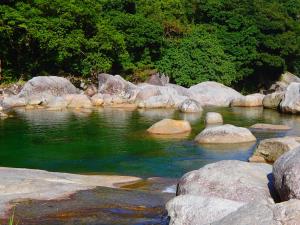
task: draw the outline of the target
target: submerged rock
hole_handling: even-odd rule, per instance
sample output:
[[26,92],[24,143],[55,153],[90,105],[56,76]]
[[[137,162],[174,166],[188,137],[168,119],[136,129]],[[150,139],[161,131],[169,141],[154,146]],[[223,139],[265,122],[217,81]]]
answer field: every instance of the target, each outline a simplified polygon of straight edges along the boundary
[[160,121],[151,126],[147,131],[150,133],[155,134],[178,134],[182,133],[189,132],[191,131],[191,127],[189,122],[188,121],[178,120],[166,119],[164,119]]
[[271,131],[287,131],[292,129],[289,126],[285,125],[270,124],[258,123],[253,125],[249,128],[256,130]]
[[206,225],[216,221],[235,211],[243,205],[245,204],[243,203],[229,200],[220,198],[190,195],[181,195],[176,197],[171,200],[166,204],[166,208],[170,217],[170,225]]
[[288,87],[283,99],[280,105],[280,108],[282,112],[293,113],[299,113],[300,111],[300,83],[291,83]]
[[198,170],[192,171],[184,175],[179,181],[177,195],[192,195],[221,198],[244,203],[255,201],[273,202],[272,195],[274,194],[274,190],[270,189],[272,180],[271,174],[272,172],[272,166],[267,164],[256,164],[233,160],[228,160],[224,161],[220,161],[216,163],[206,165]]
[[273,173],[275,181],[275,187],[282,201],[287,201],[287,200],[295,198],[296,199],[300,199],[300,162],[299,164],[300,158],[300,149],[299,147],[295,149],[287,152],[280,157],[276,160],[273,166]]
[[266,95],[263,100],[263,105],[265,108],[276,109],[278,108],[281,102],[284,97],[285,92],[274,92],[274,93]]
[[190,99],[186,99],[186,100],[182,102],[183,103],[179,106],[179,110],[182,112],[187,113],[198,113],[203,111],[202,107],[201,106],[197,101]]
[[196,136],[195,141],[201,144],[229,144],[247,142],[254,142],[256,141],[256,137],[246,128],[238,127],[232,125],[226,124],[228,125],[223,125],[215,127],[209,127],[204,129],[201,133]]
[[210,106],[219,106],[228,107],[230,104],[232,100],[242,97],[242,95],[233,89],[217,82],[207,81],[193,86],[188,89],[190,93],[190,97],[198,102],[203,106],[205,105]]
[[212,112],[208,112],[206,115],[205,119],[205,123],[206,125],[217,124],[223,124],[223,118],[221,114],[220,113]]
[[257,93],[256,94],[246,95],[248,96],[243,96],[239,98],[235,99],[231,102],[231,106],[242,107],[255,107],[262,106],[263,104],[263,100],[265,96],[265,95]]
[[261,162],[265,161],[266,162],[272,163],[276,161],[282,154],[298,147],[300,147],[300,143],[298,142],[296,137],[285,137],[281,138],[274,138],[262,140],[259,144],[253,155],[249,160],[251,162],[257,162],[257,161]]

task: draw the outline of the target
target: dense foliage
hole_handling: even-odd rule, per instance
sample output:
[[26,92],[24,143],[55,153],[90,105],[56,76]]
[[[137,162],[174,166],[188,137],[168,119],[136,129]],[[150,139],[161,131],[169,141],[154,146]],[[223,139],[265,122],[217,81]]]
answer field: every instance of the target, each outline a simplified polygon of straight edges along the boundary
[[248,81],[254,86],[262,84],[277,78],[285,69],[300,75],[300,0],[69,0],[2,0],[0,4],[0,55],[1,65],[0,69],[1,81],[18,79],[22,76],[26,78],[38,75],[55,74],[62,75],[69,74],[88,77],[99,72],[105,72],[124,75],[127,79],[138,80],[145,79],[147,75],[156,71],[169,75],[171,79],[179,84],[187,86],[206,80],[215,80],[230,85]]

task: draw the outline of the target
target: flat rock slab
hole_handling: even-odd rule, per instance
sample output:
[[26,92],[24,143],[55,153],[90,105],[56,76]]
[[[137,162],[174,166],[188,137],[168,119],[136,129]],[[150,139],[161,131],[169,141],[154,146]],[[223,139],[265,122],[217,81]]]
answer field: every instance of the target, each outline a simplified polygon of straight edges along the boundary
[[189,122],[188,121],[178,120],[166,119],[164,119],[160,121],[151,126],[147,131],[152,134],[164,134],[162,135],[171,134],[177,134],[189,132],[191,131],[191,126]]
[[123,176],[87,175],[81,175],[62,173],[56,173],[39,170],[10,168],[0,167],[0,178],[1,182],[0,187],[0,216],[4,214],[7,209],[11,207],[10,202],[17,199],[28,199],[47,200],[65,198],[77,191],[91,189],[99,186],[112,187],[117,187],[122,184],[127,183],[136,182],[140,180],[140,178]]
[[[40,201],[27,201],[17,204],[14,209],[15,221],[23,225],[37,225],[41,224],[46,225],[56,225],[65,224],[80,225],[84,224],[95,225],[118,225],[149,224],[166,225],[168,224],[167,213],[165,209],[165,204],[175,194],[171,194],[152,192],[148,192],[132,190],[115,189],[102,187],[98,187],[91,190],[80,191],[72,195],[67,199],[62,200]],[[12,214],[14,210],[12,210],[6,215],[8,216]]]
[[291,127],[290,127],[286,125],[267,124],[261,123],[257,123],[259,124],[255,124],[250,127],[250,129],[256,130],[269,131],[286,131],[291,130]]

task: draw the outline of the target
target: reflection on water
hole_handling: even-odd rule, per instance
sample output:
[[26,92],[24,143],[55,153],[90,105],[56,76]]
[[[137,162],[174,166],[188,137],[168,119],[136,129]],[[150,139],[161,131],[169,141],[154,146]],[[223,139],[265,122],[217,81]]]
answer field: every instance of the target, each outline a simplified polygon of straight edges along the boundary
[[[198,145],[192,140],[204,127],[205,111],[215,111],[222,114],[226,123],[238,126],[248,127],[256,123],[286,124],[294,129],[286,132],[253,132],[259,140],[266,138],[300,134],[300,116],[292,115],[282,115],[273,110],[264,110],[260,108],[208,108],[202,113],[196,113],[186,114],[167,109],[137,110],[126,110],[115,108],[100,108],[93,111],[87,110],[79,111],[16,110],[15,117],[0,121],[0,166],[35,168],[53,171],[59,171],[79,173],[99,173],[132,175],[148,177],[152,176],[179,177],[185,172],[199,168],[208,163],[226,159],[247,160],[255,148],[255,144],[235,145]],[[150,135],[146,131],[152,124],[164,118],[185,119],[190,121],[193,129],[190,134],[164,137]]]

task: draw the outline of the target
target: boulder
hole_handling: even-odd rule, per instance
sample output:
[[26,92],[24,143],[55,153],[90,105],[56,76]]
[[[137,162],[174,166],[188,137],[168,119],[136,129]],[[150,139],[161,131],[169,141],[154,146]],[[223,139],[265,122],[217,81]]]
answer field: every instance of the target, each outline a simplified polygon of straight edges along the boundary
[[253,94],[234,99],[231,103],[231,106],[240,107],[255,107],[262,106],[263,104],[263,100],[265,96],[265,95],[257,93],[255,94]]
[[197,101],[190,99],[185,99],[187,100],[183,101],[179,107],[179,109],[181,112],[188,113],[198,113],[203,111],[203,110],[201,106]]
[[91,101],[94,107],[95,106],[100,106],[104,104],[104,98],[102,94],[98,93],[98,94],[93,95],[91,99]]
[[150,98],[150,97],[157,96],[161,95],[161,93],[158,87],[153,85],[141,85],[140,87],[139,85],[139,90],[138,92],[135,100],[138,102],[141,102],[146,100]]
[[80,94],[74,94],[72,95],[66,95],[65,98],[68,103],[68,108],[92,108],[92,106],[93,106],[91,101],[86,95]]
[[211,197],[200,196],[188,195],[182,195],[176,197],[171,200],[166,204],[166,208],[170,217],[170,225],[206,225],[216,221],[235,211],[243,205],[244,203],[219,198]]
[[287,200],[295,198],[296,199],[300,199],[300,162],[299,164],[300,158],[300,149],[299,147],[295,149],[287,152],[278,158],[275,162],[273,166],[273,173],[275,181],[275,187],[282,201],[287,201]]
[[263,105],[265,108],[276,109],[278,108],[284,96],[285,92],[274,92],[274,93],[266,95],[263,100]]
[[49,101],[47,105],[47,109],[50,110],[61,110],[66,109],[69,103],[69,102],[66,98],[62,97],[54,97],[50,100]]
[[250,127],[250,128],[254,130],[271,131],[287,131],[291,129],[290,127],[286,125],[281,125],[271,124],[257,123],[259,124],[255,124]]
[[300,83],[300,78],[289,72],[286,72],[280,76],[279,81],[278,81],[270,87],[270,91],[275,92],[280,92],[285,91],[290,84],[294,82],[299,83]]
[[232,125],[226,124],[227,125],[223,125],[214,127],[208,127],[204,129],[201,133],[196,136],[195,141],[201,144],[230,144],[237,143],[250,142],[254,142],[256,141],[256,137],[246,128],[238,127]]
[[188,89],[190,93],[190,97],[198,102],[203,106],[205,105],[208,106],[221,106],[228,107],[232,101],[233,100],[242,97],[242,95],[233,89],[217,82],[207,81],[208,82],[203,82],[199,84],[192,86]]
[[9,96],[11,97],[4,98],[2,102],[2,105],[4,109],[7,109],[11,108],[20,107],[26,106],[27,102],[25,98],[23,97],[13,96]]
[[21,91],[18,96],[18,97],[23,98],[21,97],[27,98],[31,96],[39,96],[43,95],[48,96],[63,96],[69,94],[74,94],[78,93],[78,91],[74,85],[68,80],[62,77],[52,76],[39,76],[33,78],[26,83]]
[[205,119],[205,123],[206,125],[217,124],[223,124],[223,118],[221,114],[220,113],[212,112],[208,112],[206,115]]
[[257,202],[248,204],[240,208],[236,211],[226,216],[220,220],[216,222],[212,223],[212,225],[272,225],[300,225],[300,201],[295,199],[285,202],[274,204],[268,204]]
[[254,163],[250,163],[234,160],[226,160],[206,165],[198,170],[192,171],[184,175],[179,181],[177,193],[179,195],[193,195],[226,199],[234,201],[246,203],[259,200],[257,201],[273,202],[272,195],[275,191],[269,189],[269,185],[271,187],[272,178],[270,174],[272,173],[272,166],[267,164]]
[[169,77],[164,75],[164,74],[161,75],[157,73],[157,74],[150,75],[152,76],[145,82],[153,85],[163,86],[169,83]]
[[171,108],[175,107],[175,103],[172,97],[163,95],[158,95],[160,96],[153,96],[143,101],[138,103],[138,107],[141,108]]
[[118,75],[113,76],[113,75],[106,74],[102,73],[103,74],[98,75],[99,86],[98,91],[99,93],[104,94],[108,94],[114,96],[119,96],[119,97],[127,100],[130,101],[135,99],[137,93],[137,89],[136,85],[132,84],[132,83],[125,80],[120,76]]
[[253,155],[249,160],[251,162],[255,162],[259,161],[260,162],[264,161],[270,163],[272,163],[276,161],[282,154],[298,147],[300,147],[300,143],[298,142],[297,141],[295,137],[284,137],[282,138],[274,138],[262,140],[259,144]]
[[84,94],[88,96],[89,97],[91,97],[95,95],[98,91],[96,86],[94,85],[89,85],[84,92]]
[[282,101],[280,105],[280,108],[282,112],[293,113],[299,113],[300,111],[300,83],[296,83],[294,82],[287,87],[287,90]]
[[151,126],[147,131],[152,134],[178,134],[182,133],[189,132],[191,131],[191,127],[189,122],[188,121],[178,120],[166,119],[164,119],[160,121]]

